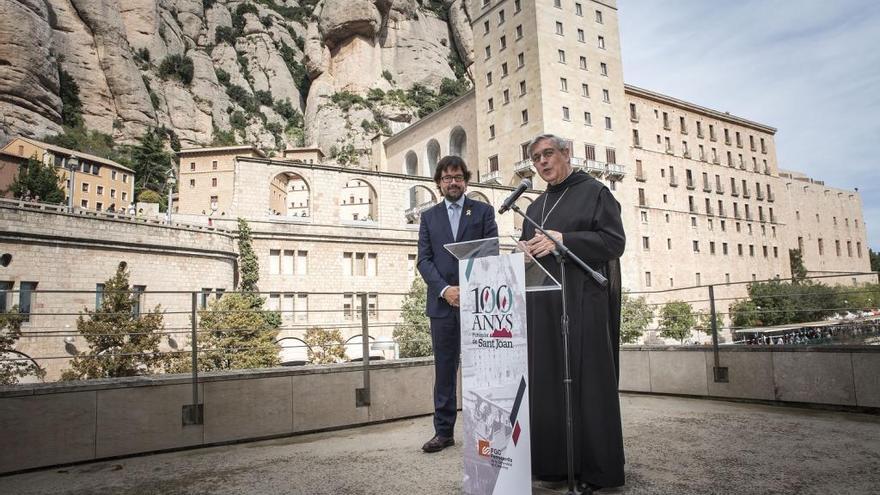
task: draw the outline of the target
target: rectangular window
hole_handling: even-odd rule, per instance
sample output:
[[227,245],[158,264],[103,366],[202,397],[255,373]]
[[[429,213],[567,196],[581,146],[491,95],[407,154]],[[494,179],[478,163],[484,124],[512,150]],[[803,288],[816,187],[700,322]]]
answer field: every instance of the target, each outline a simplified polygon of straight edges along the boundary
[[22,321],[30,321],[30,313],[32,312],[34,300],[34,292],[37,288],[38,282],[31,282],[23,281],[20,283],[19,304],[19,312],[22,317]]
[[505,14],[504,10],[500,10],[498,14],[498,19],[499,17],[498,23],[499,25],[504,23],[505,21]]
[[280,270],[281,262],[280,263],[281,250],[277,249],[271,249],[269,255],[269,274],[280,274]]
[[217,187],[217,178],[215,177],[213,178],[212,179],[212,183],[211,181],[212,187]]
[[[485,20],[483,24],[484,31],[484,35],[487,35],[490,31],[490,24],[488,20]],[[488,5],[488,1],[484,1],[484,7],[487,3]]]
[[199,307],[202,309],[206,309],[208,304],[209,297],[212,291],[212,288],[202,288],[200,294],[200,298]]
[[587,58],[584,56],[580,56],[579,59],[579,65],[580,69],[585,70],[587,70]]
[[645,286],[647,287],[651,287],[651,272],[647,271],[645,273]]
[[584,30],[580,29],[577,29],[577,40],[582,43],[585,42],[585,35]]
[[[112,180],[116,180],[117,178],[117,171],[113,170],[112,172],[111,170],[111,178]],[[191,165],[194,166],[194,163]]]
[[611,148],[606,148],[606,163],[611,164],[616,164],[616,153],[615,149]]
[[218,162],[217,160],[213,160],[212,163],[212,170],[217,170],[218,168]]
[[498,156],[496,155],[492,155],[494,156],[489,157],[489,171],[492,172],[497,172],[499,169],[499,165]]
[[602,36],[598,36],[598,48],[603,49],[605,49],[605,38]]
[[566,60],[565,51],[560,49],[558,51],[558,60],[559,62],[565,64],[566,62]]
[[585,83],[582,83],[582,96],[585,97],[589,97],[589,85]]
[[88,208],[88,200],[83,199],[82,201],[81,199],[81,207],[84,208]]
[[606,63],[602,62],[601,64],[600,62],[600,72],[602,76],[608,76],[608,67]]
[[96,187],[96,194],[99,195],[103,195],[104,187],[99,185],[99,186]]
[[596,10],[595,13],[595,19],[597,23],[602,24],[603,22],[603,16],[602,11],[598,10]]
[[343,309],[344,319],[348,320],[352,320],[354,317],[354,294],[350,293],[344,293],[343,296]]
[[584,121],[585,125],[592,125],[591,113],[589,112],[584,112]]
[[519,53],[517,56],[518,68],[520,68],[524,67],[524,53]]
[[583,12],[582,5],[579,3],[575,3],[575,12],[577,16],[583,16]]
[[515,12],[516,13],[522,12],[521,11],[521,0],[515,0],[514,4]]
[[82,192],[88,192],[89,190],[89,184],[87,183],[82,183],[81,188],[82,186]]
[[[127,200],[127,192],[122,192],[122,200],[125,201]],[[194,185],[194,181],[193,184],[191,185]]]
[[522,124],[526,124],[528,121],[528,110],[522,110],[521,113]]
[[502,51],[506,49],[506,36],[501,36],[500,41],[500,47],[499,51]]
[[294,305],[294,317],[295,321],[300,322],[308,322],[308,294],[297,294]]
[[586,144],[585,147],[585,158],[590,161],[596,161],[595,146],[592,144]]
[[642,239],[642,246],[644,251],[649,251],[650,249],[650,240],[648,236],[643,236]]
[[132,294],[134,303],[132,309],[132,314],[137,317],[140,315],[141,311],[144,301],[144,294],[146,290],[146,285],[133,285],[132,288]]
[[612,122],[611,117],[606,116],[605,119],[605,126],[606,130],[612,130]]
[[562,116],[563,120],[568,121],[570,121],[570,117],[569,108],[563,105],[562,110]]
[[567,79],[565,78],[560,78],[560,90],[564,92],[567,92],[568,90]]
[[486,46],[484,49],[485,55],[485,59],[487,60],[491,58],[491,48],[490,46]]
[[486,85],[488,86],[492,85],[492,73],[490,72],[489,71],[486,75]]
[[526,94],[527,90],[526,85],[526,81],[520,81],[519,85],[520,95],[521,96]]
[[603,96],[603,102],[608,103],[610,103],[610,94],[609,90],[605,89],[602,90]]
[[518,25],[515,29],[516,37],[517,40],[521,39],[523,36],[523,30],[522,25]]
[[564,30],[563,25],[561,22],[557,21],[555,24],[555,31],[557,35],[564,35]]
[[495,127],[494,125],[490,125],[489,128],[489,139],[494,139],[495,137]]
[[378,269],[377,260],[377,253],[369,253],[367,256],[366,275],[374,277],[377,275],[377,267]]
[[488,111],[490,112],[494,110],[494,102],[493,98],[489,98],[487,101]]
[[[195,187],[195,183],[196,183],[195,179],[190,179],[189,184],[190,188]],[[125,194],[124,192],[123,195]]]
[[510,100],[509,91],[508,89],[505,89],[502,94],[503,98],[503,104],[508,104]]

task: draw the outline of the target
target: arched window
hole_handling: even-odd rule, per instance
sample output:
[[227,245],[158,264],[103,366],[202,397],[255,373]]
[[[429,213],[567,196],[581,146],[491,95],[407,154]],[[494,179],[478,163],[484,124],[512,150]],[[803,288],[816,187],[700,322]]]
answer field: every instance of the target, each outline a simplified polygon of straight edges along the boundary
[[428,187],[423,185],[415,185],[410,188],[408,192],[408,201],[407,208],[405,212],[407,224],[418,224],[421,212],[437,203],[437,197],[434,191]]
[[483,202],[487,204],[491,204],[488,198],[482,193],[477,191],[473,191],[466,194],[469,198],[474,200]]
[[310,189],[304,178],[295,172],[281,172],[273,178],[270,185],[270,202],[269,209],[271,214],[291,218],[306,218],[311,216],[310,207]]
[[450,139],[449,154],[461,157],[465,157],[467,150],[467,137],[464,129],[457,125],[450,133]]
[[347,181],[344,186],[341,192],[340,211],[340,220],[347,222],[375,222],[378,218],[377,194],[373,186],[364,179],[356,178]]
[[425,171],[425,176],[432,177],[436,168],[437,162],[439,161],[441,154],[440,146],[436,139],[431,139],[427,144],[426,150],[427,168]]
[[308,351],[309,347],[307,343],[300,339],[295,337],[285,337],[276,342],[280,349],[279,354],[281,366],[295,366],[304,365],[309,363]]
[[418,158],[415,152],[411,151],[406,152],[405,159],[405,174],[408,175],[415,176],[419,174],[418,169]]

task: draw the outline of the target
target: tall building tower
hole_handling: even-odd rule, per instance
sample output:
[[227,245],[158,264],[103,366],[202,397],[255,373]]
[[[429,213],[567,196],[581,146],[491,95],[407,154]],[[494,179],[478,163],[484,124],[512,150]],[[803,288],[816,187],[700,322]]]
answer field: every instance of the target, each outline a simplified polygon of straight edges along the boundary
[[554,133],[569,140],[575,165],[606,181],[615,182],[622,178],[628,152],[624,133],[626,110],[617,18],[616,1],[566,0],[471,0],[469,7],[473,27],[475,58],[474,69],[480,181],[516,185],[522,177],[534,174],[524,149],[531,138],[541,133]]

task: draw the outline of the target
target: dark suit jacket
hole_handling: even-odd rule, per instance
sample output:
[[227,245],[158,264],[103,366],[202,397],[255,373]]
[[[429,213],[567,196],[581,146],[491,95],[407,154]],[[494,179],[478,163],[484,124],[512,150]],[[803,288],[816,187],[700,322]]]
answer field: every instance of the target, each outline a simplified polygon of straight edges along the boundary
[[427,295],[426,314],[433,318],[444,317],[457,310],[439,296],[445,286],[459,286],[458,260],[443,247],[447,243],[469,241],[498,236],[493,207],[482,202],[466,198],[460,220],[457,237],[453,239],[446,202],[442,201],[421,214],[418,247],[418,270],[427,284]]

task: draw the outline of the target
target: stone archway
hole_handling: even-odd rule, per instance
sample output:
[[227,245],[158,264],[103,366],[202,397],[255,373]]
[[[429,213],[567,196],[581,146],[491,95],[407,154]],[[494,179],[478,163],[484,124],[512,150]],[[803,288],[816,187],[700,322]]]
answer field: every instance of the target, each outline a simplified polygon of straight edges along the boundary
[[432,177],[436,168],[438,162],[441,156],[441,150],[439,142],[435,139],[431,139],[427,144],[426,149],[426,169],[423,174],[427,177]]
[[374,222],[378,220],[378,213],[377,194],[375,189],[369,182],[362,178],[355,178],[347,181],[341,191],[340,212],[340,220],[347,222],[355,221],[360,222]]
[[462,127],[458,126],[451,131],[450,136],[449,154],[464,158],[467,152],[467,137],[466,133]]
[[269,209],[271,214],[293,218],[305,218],[311,216],[310,207],[310,187],[302,176],[293,172],[282,172],[273,177],[270,186],[270,204]]
[[405,159],[404,174],[411,176],[415,176],[419,175],[418,164],[418,157],[414,151],[410,150],[405,154]]

